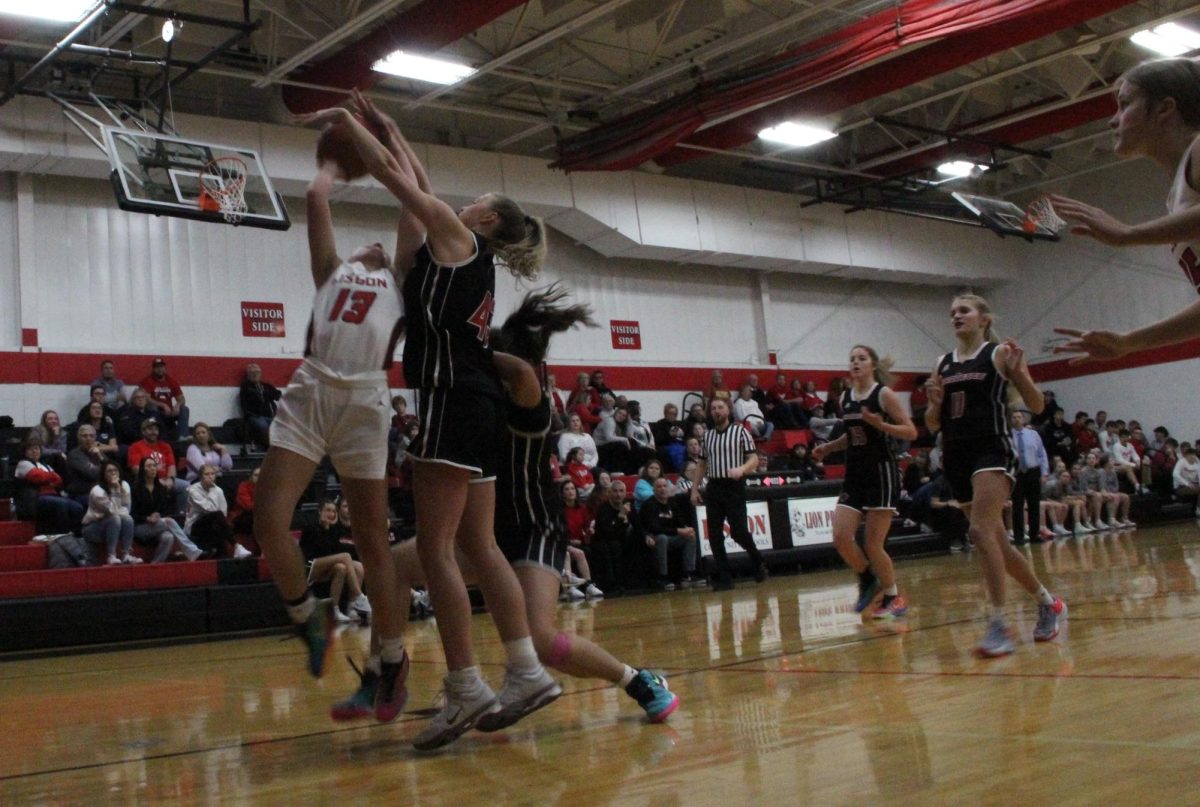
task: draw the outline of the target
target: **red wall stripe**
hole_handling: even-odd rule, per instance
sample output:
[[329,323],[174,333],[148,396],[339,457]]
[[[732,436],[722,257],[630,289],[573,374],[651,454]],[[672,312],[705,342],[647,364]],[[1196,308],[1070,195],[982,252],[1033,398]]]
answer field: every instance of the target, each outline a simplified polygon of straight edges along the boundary
[[[101,360],[114,360],[118,376],[128,384],[135,384],[150,373],[152,360],[160,355],[166,360],[168,373],[176,379],[185,390],[189,387],[235,387],[240,384],[247,364],[253,362],[261,365],[265,380],[280,387],[286,384],[300,359],[211,356],[178,356],[163,354],[94,354],[43,352],[32,353],[0,352],[0,383],[21,384],[87,385],[98,376]],[[576,373],[603,369],[608,386],[615,390],[670,391],[707,389],[712,370],[720,369],[729,388],[739,385],[750,373],[757,373],[761,386],[772,386],[777,369],[772,366],[755,368],[735,367],[686,368],[659,366],[629,366],[553,364],[548,367],[560,388],[571,389]],[[846,375],[843,371],[782,368],[789,382],[795,378],[814,381],[824,391],[833,378]],[[916,373],[896,373],[892,386],[899,390],[911,390]],[[392,387],[405,387],[399,364],[388,373]]]

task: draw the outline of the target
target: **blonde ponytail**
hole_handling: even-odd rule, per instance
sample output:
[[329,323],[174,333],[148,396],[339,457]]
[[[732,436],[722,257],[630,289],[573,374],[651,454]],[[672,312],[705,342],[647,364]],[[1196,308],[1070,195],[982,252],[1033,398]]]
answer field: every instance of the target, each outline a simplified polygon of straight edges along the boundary
[[511,198],[497,194],[489,194],[488,199],[489,208],[498,215],[499,222],[489,238],[489,246],[512,275],[530,281],[537,280],[546,256],[545,226],[542,219],[529,215]]

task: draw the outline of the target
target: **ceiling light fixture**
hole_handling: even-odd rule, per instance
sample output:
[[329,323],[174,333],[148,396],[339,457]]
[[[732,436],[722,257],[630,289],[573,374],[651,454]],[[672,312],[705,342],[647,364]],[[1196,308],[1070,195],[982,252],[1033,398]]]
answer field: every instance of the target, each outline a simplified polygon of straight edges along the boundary
[[372,65],[373,70],[397,76],[443,85],[453,84],[460,81],[476,72],[475,68],[469,66],[431,57],[421,56],[397,50]]
[[1164,56],[1179,56],[1200,49],[1200,33],[1173,22],[1164,24],[1137,32],[1130,37],[1131,41],[1142,47]]
[[987,170],[989,166],[975,163],[963,160],[956,160],[940,164],[937,168],[938,173],[951,177],[958,178],[962,178],[977,174]]
[[164,43],[171,43],[173,40],[177,32],[183,26],[168,18],[162,25],[161,34]]
[[0,16],[9,15],[54,22],[78,22],[97,6],[97,0],[0,0]]
[[813,125],[789,121],[759,131],[758,137],[766,141],[793,147],[807,147],[837,137],[836,132]]

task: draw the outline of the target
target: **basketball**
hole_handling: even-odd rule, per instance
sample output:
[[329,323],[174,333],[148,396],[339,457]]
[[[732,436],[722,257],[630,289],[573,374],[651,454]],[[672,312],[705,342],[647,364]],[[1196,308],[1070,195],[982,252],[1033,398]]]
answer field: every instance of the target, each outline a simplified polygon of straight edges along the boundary
[[[319,163],[324,160],[332,160],[340,167],[343,180],[351,181],[360,178],[368,173],[355,145],[349,127],[345,124],[338,123],[330,125],[324,129],[318,139],[316,155]],[[378,131],[360,116],[356,115],[356,119],[365,126],[378,138],[383,135]]]

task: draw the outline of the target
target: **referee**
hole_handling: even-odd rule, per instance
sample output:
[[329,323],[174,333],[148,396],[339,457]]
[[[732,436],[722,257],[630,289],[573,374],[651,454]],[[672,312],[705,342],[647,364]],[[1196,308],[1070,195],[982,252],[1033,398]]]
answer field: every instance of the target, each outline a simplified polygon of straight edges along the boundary
[[700,487],[706,475],[708,479],[703,499],[707,507],[708,534],[716,569],[713,591],[728,590],[734,587],[724,544],[724,525],[728,520],[733,539],[749,553],[755,568],[755,578],[758,583],[766,579],[767,573],[761,554],[751,539],[747,525],[745,475],[754,471],[758,462],[754,441],[745,429],[731,422],[729,401],[718,397],[710,401],[709,412],[715,427],[705,432],[700,460],[693,472],[692,505],[701,505]]

